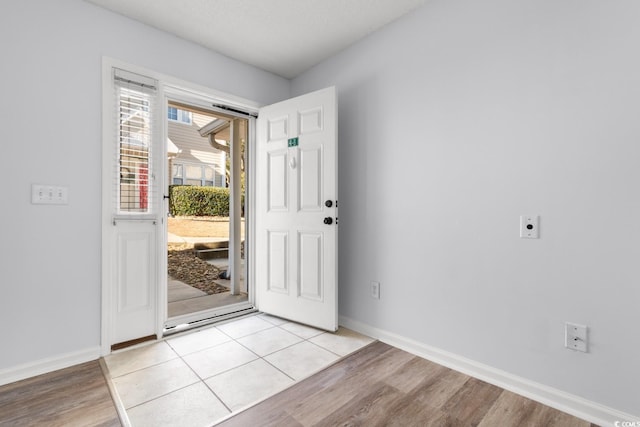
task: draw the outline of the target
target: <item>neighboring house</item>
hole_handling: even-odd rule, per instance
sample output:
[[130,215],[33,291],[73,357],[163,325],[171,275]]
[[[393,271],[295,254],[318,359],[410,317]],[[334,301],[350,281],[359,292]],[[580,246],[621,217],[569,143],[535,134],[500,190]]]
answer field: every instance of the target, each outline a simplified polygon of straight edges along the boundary
[[196,112],[187,111],[174,106],[168,106],[168,159],[171,172],[171,184],[178,185],[187,185],[225,187],[226,153],[213,147],[210,143],[208,137],[201,137],[199,130],[217,118]]
[[[212,146],[208,135],[201,136],[201,129],[220,120],[215,117],[168,106],[168,134],[167,149],[168,167],[171,172],[171,185],[186,185],[226,187],[226,152]],[[122,111],[130,112],[121,118],[120,127],[121,142],[120,183],[120,196],[122,209],[128,212],[144,212],[148,204],[148,180],[149,140],[150,134],[146,101],[135,93],[125,90],[120,100]],[[227,143],[219,138],[216,142],[223,148]]]
[[138,92],[123,88],[119,88],[119,103],[120,121],[119,125],[120,145],[120,188],[119,193],[121,210],[125,212],[145,212],[148,206],[149,182],[148,178],[149,150],[151,131],[149,125],[149,107],[148,100]]

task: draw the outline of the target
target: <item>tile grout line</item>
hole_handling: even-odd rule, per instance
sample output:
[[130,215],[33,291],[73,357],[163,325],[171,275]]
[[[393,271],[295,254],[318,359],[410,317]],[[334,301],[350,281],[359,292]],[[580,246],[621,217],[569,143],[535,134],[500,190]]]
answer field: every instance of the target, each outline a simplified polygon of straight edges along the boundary
[[158,396],[151,399],[134,405],[128,408],[125,408],[126,411],[130,411],[129,410],[146,404],[154,401],[178,391],[183,390],[194,385],[202,381],[200,380],[193,383],[182,386],[176,389]]
[[[215,398],[219,400],[222,404],[229,412],[230,413],[234,413],[231,409],[223,399],[208,385],[204,379],[203,379],[194,371],[195,374],[200,378],[200,382],[213,394]],[[192,368],[188,365],[192,370],[194,369]]]
[[129,375],[140,372],[146,369],[157,367],[161,365],[165,364],[180,358],[179,354],[177,356],[170,359],[147,366],[143,368],[136,369],[132,371],[116,376],[112,376],[111,379],[114,380],[119,379],[128,375]]
[[[228,369],[206,378],[202,378],[188,363],[182,356],[179,356],[182,361],[189,367],[200,380],[203,384],[223,405],[229,412],[231,415],[234,412],[222,398],[207,384],[206,380],[213,378],[223,373],[228,372],[234,369],[239,368],[260,359],[259,355],[247,348],[247,350],[253,354],[258,358],[251,361],[242,364],[230,369]],[[231,340],[221,344],[225,344],[230,342],[234,342],[244,348],[246,348],[234,338],[227,333],[214,326],[217,329],[231,339]],[[213,346],[208,349],[216,347],[217,346]],[[194,354],[198,352],[194,352],[189,354]],[[272,328],[268,328],[264,330],[271,329]],[[246,335],[248,336],[252,334]]]
[[[279,327],[282,325],[276,325],[264,319],[260,319],[270,324],[273,326],[236,338],[233,337],[224,331],[219,329],[223,333],[227,336],[234,342],[247,350],[256,356],[257,358],[251,361],[242,364],[224,371],[220,372],[205,379],[200,376],[181,356],[179,356],[183,361],[212,393],[225,407],[232,415],[234,412],[220,396],[207,384],[206,380],[213,378],[220,375],[242,367],[259,360],[263,361],[277,370],[293,381],[293,382],[290,386],[296,384],[297,380],[293,378],[266,360],[266,359],[238,341],[238,340],[270,329],[278,328],[295,336],[303,340],[299,342],[286,347],[287,348],[293,345],[306,341],[307,340]],[[268,354],[268,355],[284,349],[285,348],[273,352]]]
[[[231,409],[223,399],[207,384],[205,379],[201,377],[189,363],[185,360],[184,360],[182,356],[179,356],[182,361],[196,376],[203,385],[216,397],[229,412],[230,413],[234,413]],[[212,378],[224,372],[232,370],[230,369],[207,378],[208,379]],[[233,341],[237,343],[234,339],[230,337],[231,341],[224,342],[227,343]],[[237,366],[243,366],[250,362]],[[195,354],[195,352],[190,354]],[[210,348],[217,347],[215,346]],[[255,355],[258,357],[260,356]],[[236,368],[231,368],[234,369]]]
[[[301,380],[299,380],[291,376],[278,367],[267,360],[266,357],[287,349],[304,342],[308,342],[308,343],[325,350],[335,355],[339,358],[343,357],[328,349],[321,346],[310,341],[310,339],[321,335],[326,332],[322,332],[312,337],[306,338],[300,336],[292,332],[282,328],[281,325],[276,325],[276,327],[283,331],[293,335],[301,339],[301,341],[294,343],[272,352],[267,354],[264,356],[259,356],[262,360],[292,380],[294,381],[289,387],[294,385]],[[246,348],[250,351],[252,349]],[[290,322],[282,324],[288,324]],[[237,343],[241,345],[243,343]],[[321,368],[320,370],[325,369]],[[257,333],[261,331],[255,332]]]
[[[252,407],[257,405],[271,397],[288,389],[322,371],[329,368],[376,341],[376,340],[359,346],[358,348],[343,355],[338,354],[318,344],[314,343],[309,340],[326,332],[321,333],[312,337],[306,338],[297,336],[303,340],[295,344],[293,344],[280,350],[270,353],[271,354],[277,353],[277,352],[301,343],[306,341],[315,346],[331,353],[337,357],[337,359],[299,379],[295,379],[291,377],[276,366],[272,364],[263,357],[259,357],[277,370],[281,372],[286,376],[292,379],[292,383],[272,395],[266,396],[235,411],[230,411],[232,412],[214,423],[216,425],[223,421],[228,419]],[[282,325],[278,325],[279,328]]]
[[[261,360],[270,366],[271,366],[293,381],[287,388],[296,384],[299,380],[292,377],[282,370],[265,359],[265,357],[309,340],[307,339],[281,328],[281,325],[273,325],[273,327],[267,328],[238,338],[234,338],[225,333],[233,341],[255,355],[258,358],[250,361],[224,371],[218,373],[210,377],[207,377],[207,380],[228,372],[232,370],[240,368],[256,361]],[[262,356],[258,354],[237,340],[265,331],[273,329],[276,328],[293,335],[302,340]],[[223,404],[232,413],[234,412],[227,406],[226,402],[211,389],[204,378],[202,381],[207,387]],[[200,376],[194,371],[194,372],[200,379]]]
[[344,356],[318,344],[311,341],[309,341],[309,343],[314,345],[331,353],[335,355],[340,358]]
[[216,397],[229,412],[231,415],[233,412],[233,411],[221,397],[203,380],[201,380],[201,381],[206,388]]
[[[267,354],[265,356],[261,356],[256,353],[252,350],[241,343],[237,341],[237,339],[232,338],[235,342],[245,348],[249,351],[256,355],[259,358],[252,361],[239,366],[228,370],[223,372],[228,372],[254,362],[258,360],[261,360],[278,371],[280,372],[288,378],[292,380],[292,383],[286,386],[283,390],[285,390],[299,383],[302,379],[298,380],[298,379],[292,377],[278,367],[274,365],[265,358],[270,355],[271,355],[289,348],[302,343],[306,341],[320,348],[324,349],[323,347],[313,343],[309,341],[309,339],[300,336],[294,333],[281,328],[282,325],[274,325],[274,327],[293,335],[301,339],[301,341],[294,343],[282,348]],[[274,328],[268,328],[263,330],[254,332],[255,333],[238,338],[239,339],[247,337],[251,335],[256,334],[265,330],[269,330]],[[258,401],[251,404],[248,406],[252,406],[257,403],[265,399],[263,399],[259,399]],[[222,399],[218,397],[223,404],[229,409],[230,409]],[[230,410],[232,416],[236,412],[241,412],[242,410],[238,411],[234,411]],[[222,372],[209,378],[209,379],[221,374]],[[325,366],[317,371],[318,372],[325,368]],[[336,354],[332,352],[327,349],[325,349],[333,354],[336,355]],[[314,336],[314,337],[320,335],[325,332],[321,332],[320,334]],[[314,374],[312,372],[309,376]],[[340,359],[341,356],[337,355]],[[205,382],[205,385],[209,386]],[[290,323],[288,322],[283,324]],[[267,396],[266,398],[271,396]],[[331,364],[327,365],[330,366]]]
[[[173,357],[167,360],[114,377],[112,379],[119,378],[150,368],[159,366],[178,359],[188,367],[198,380],[193,383],[183,386],[149,400],[137,404],[129,408],[125,408],[126,412],[130,409],[140,406],[199,383],[202,383],[224,407],[231,415],[235,413],[227,403],[205,382],[215,377],[233,370],[241,368],[260,359],[293,382],[284,388],[286,389],[309,377],[307,376],[298,380],[294,378],[267,360],[266,357],[285,350],[302,343],[307,342],[338,357],[338,359],[346,357],[310,340],[327,332],[318,330],[318,334],[306,338],[281,327],[290,324],[295,324],[295,322],[284,322],[279,324],[275,324],[257,315],[256,317],[270,326],[238,337],[234,337],[217,326],[211,326],[230,340],[181,355],[170,343],[170,338],[163,338],[162,341],[164,341],[175,357]],[[253,354],[256,358],[247,362],[205,378],[201,377],[189,363],[185,359],[185,357],[204,351],[211,350],[213,348],[233,342]],[[296,342],[262,356],[258,354],[250,348],[238,341],[239,340],[266,331],[272,330],[276,328],[301,340]],[[310,374],[311,376],[334,363],[329,364]],[[204,327],[202,330],[209,329]]]
[[[270,366],[274,367],[277,370],[282,373],[293,381],[293,384],[289,385],[291,386],[297,383],[297,380],[286,373],[276,366],[271,363],[267,360],[266,361],[266,356],[277,353],[278,352],[286,349],[303,342],[307,340],[301,337],[290,332],[288,333],[290,333],[297,337],[302,339],[303,340],[293,344],[292,344],[276,351],[270,353],[264,356],[260,356],[261,359]],[[288,332],[280,327],[280,325],[277,325],[278,328],[286,332]]]
[[[190,371],[199,379],[192,383],[155,397],[127,408],[123,406],[125,412],[136,407],[146,404],[168,395],[199,383],[202,383],[223,405],[231,413],[232,411],[222,399],[207,385],[205,381],[184,359],[183,355],[179,354],[175,348],[170,344],[166,338],[163,340],[176,357],[174,357],[165,361],[161,362],[123,374],[117,377],[112,377],[112,379],[121,377],[150,368],[159,366],[177,359],[180,359]],[[222,331],[219,331],[230,338],[229,340],[198,351],[204,351],[235,340]],[[185,356],[197,353],[197,351],[185,355]]]
[[[233,412],[220,396],[219,396],[209,387],[204,378],[203,379],[185,359],[182,355],[178,354],[176,350],[168,343],[167,344],[178,357],[168,360],[168,362],[179,358],[198,379],[196,382],[178,388],[162,395],[135,405],[129,408],[124,408],[127,410],[137,407],[156,400],[160,398],[194,385],[200,383],[202,383],[222,404],[231,414]],[[207,350],[236,340],[230,337],[230,341],[228,341],[190,353],[183,355],[185,356],[197,353],[199,351]],[[167,362],[164,362],[154,365],[148,367],[151,367],[160,365]],[[133,372],[141,371],[148,368],[143,368]],[[228,372],[228,370],[222,372]],[[212,376],[207,378],[212,378]],[[247,365],[243,364],[242,366]]]
[[169,345],[172,349],[178,356],[180,358],[192,355],[203,351],[210,350],[214,348],[228,343],[232,341],[234,341],[234,339],[225,334],[229,339],[230,340],[225,341],[206,347],[193,351],[191,351],[185,354],[181,354],[169,344]]

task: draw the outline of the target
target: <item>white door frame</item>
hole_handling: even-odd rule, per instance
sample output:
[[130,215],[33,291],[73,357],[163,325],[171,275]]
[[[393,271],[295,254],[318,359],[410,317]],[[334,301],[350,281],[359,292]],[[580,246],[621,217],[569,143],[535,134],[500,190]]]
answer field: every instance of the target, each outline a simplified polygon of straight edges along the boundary
[[[255,141],[253,139],[255,123],[255,119],[249,115],[241,117],[231,112],[225,111],[212,106],[213,104],[220,105],[224,102],[218,97],[210,96],[203,92],[185,88],[177,85],[161,81],[160,85],[163,91],[163,101],[166,106],[169,101],[177,102],[210,111],[215,114],[216,111],[227,116],[236,116],[248,120],[248,131],[246,173],[248,191],[245,200],[245,206],[250,213],[246,224],[249,238],[245,239],[248,244],[245,249],[248,261],[245,265],[245,277],[248,287],[248,301],[208,310],[201,312],[191,313],[167,319],[167,297],[166,274],[164,276],[165,283],[160,293],[163,304],[164,316],[158,321],[162,324],[162,329],[185,324],[213,316],[220,318],[228,314],[255,307],[255,293],[252,263],[254,258],[253,253],[253,247],[251,227],[254,220],[250,210],[253,205],[253,173],[250,166],[253,162]],[[168,136],[167,121],[163,119],[164,127],[163,143],[165,144]],[[165,223],[163,234],[164,242],[162,247],[166,248],[167,241],[166,224]],[[165,182],[163,188],[167,188],[170,177],[165,173]],[[240,105],[236,103],[234,106],[251,111],[246,105]],[[164,271],[166,271],[166,255],[164,261]],[[229,268],[233,268],[232,263]]]
[[[203,106],[215,112],[212,104],[225,105],[243,111],[256,113],[261,105],[256,102],[182,80],[112,58],[103,56],[102,67],[102,143],[103,147],[102,172],[102,257],[101,352],[102,356],[110,354],[114,329],[114,311],[113,289],[114,279],[112,270],[106,267],[110,265],[109,258],[113,250],[111,239],[113,231],[110,192],[106,186],[112,183],[113,163],[111,152],[116,135],[115,120],[113,116],[115,101],[112,78],[112,68],[118,68],[153,78],[158,81],[158,97],[165,106],[169,98],[177,101],[181,100],[190,104]],[[158,252],[157,268],[158,274],[158,289],[156,301],[156,337],[161,338],[166,325],[167,315],[167,291],[166,272],[167,264],[166,255],[163,250]],[[255,159],[255,120],[248,117],[249,121],[249,138],[247,146],[248,157],[247,180],[249,190],[245,200],[250,212],[255,203],[255,174],[252,167]],[[248,283],[249,303],[254,305],[255,287],[254,273],[255,246],[252,239],[247,239],[247,246],[249,261],[247,266],[248,272],[246,279]],[[166,153],[166,141],[168,133],[165,116],[160,116],[155,122],[155,126],[161,126],[159,143],[156,149]],[[162,212],[157,248],[166,248],[167,240],[167,224]],[[162,194],[170,178],[163,167],[155,173],[162,175],[156,178]],[[254,235],[255,229],[254,215],[250,214],[247,223],[247,230],[250,236]],[[179,318],[182,323],[189,318]],[[237,311],[236,307],[228,311]]]

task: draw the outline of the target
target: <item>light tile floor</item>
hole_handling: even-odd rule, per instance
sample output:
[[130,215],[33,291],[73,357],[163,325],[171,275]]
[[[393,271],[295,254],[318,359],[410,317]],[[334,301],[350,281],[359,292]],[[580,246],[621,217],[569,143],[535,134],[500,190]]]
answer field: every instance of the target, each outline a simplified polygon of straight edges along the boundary
[[113,382],[133,426],[210,426],[230,414],[268,397],[328,366],[340,358],[372,342],[372,339],[343,328],[333,334],[264,314],[259,314],[171,337],[156,343],[114,353],[104,358]]

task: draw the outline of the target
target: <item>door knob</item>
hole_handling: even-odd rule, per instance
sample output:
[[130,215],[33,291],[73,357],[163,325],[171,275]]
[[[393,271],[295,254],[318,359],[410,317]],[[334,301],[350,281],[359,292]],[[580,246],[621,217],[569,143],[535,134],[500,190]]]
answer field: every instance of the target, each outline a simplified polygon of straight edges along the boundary
[[330,217],[325,217],[324,220],[324,224],[329,225],[331,225],[333,223],[333,219]]
[[332,200],[326,200],[325,205],[327,208],[331,208],[333,205],[333,204]]

